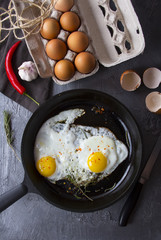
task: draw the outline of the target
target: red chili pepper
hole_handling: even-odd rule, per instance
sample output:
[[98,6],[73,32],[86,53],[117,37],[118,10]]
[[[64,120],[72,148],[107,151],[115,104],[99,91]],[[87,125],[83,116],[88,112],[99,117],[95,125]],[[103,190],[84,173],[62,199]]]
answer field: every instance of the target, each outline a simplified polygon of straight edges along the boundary
[[21,94],[23,94],[26,90],[19,82],[13,70],[12,65],[12,58],[13,54],[15,51],[17,47],[20,43],[22,41],[19,41],[17,42],[11,47],[6,56],[5,63],[5,67],[7,75],[8,78],[14,88]]
[[6,56],[5,61],[5,67],[7,76],[10,82],[15,89],[22,95],[22,94],[25,95],[35,102],[35,103],[39,105],[39,103],[26,93],[26,89],[20,84],[13,70],[12,65],[12,57],[17,47],[20,43],[22,41],[19,41],[17,42],[11,47]]

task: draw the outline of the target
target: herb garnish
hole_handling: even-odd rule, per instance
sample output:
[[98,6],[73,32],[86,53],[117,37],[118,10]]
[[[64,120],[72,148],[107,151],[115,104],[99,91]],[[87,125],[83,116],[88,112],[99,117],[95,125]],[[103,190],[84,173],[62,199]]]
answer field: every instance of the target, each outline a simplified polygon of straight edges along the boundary
[[110,191],[110,190],[114,189],[115,185],[116,187],[116,182],[115,182],[112,187],[105,189],[104,192]]
[[4,127],[6,135],[8,145],[10,146],[13,151],[16,158],[20,161],[21,161],[19,157],[17,155],[13,146],[12,146],[14,139],[13,132],[11,126],[11,114],[7,113],[9,112],[4,111],[3,113],[4,119]]
[[85,196],[88,200],[92,201],[94,200],[90,198],[86,193],[86,191],[83,191],[81,187],[77,184],[73,175],[71,176],[72,175],[68,175],[67,178],[67,180],[73,184],[75,188],[76,187],[78,190],[76,194],[73,195],[78,199],[81,199],[81,197],[79,197],[77,193],[80,192],[83,196]]

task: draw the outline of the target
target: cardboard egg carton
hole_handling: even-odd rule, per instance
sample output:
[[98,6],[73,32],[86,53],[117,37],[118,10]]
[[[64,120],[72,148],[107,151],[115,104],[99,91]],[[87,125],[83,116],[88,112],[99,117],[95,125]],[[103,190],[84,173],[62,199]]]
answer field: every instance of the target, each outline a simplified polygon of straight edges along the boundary
[[[47,40],[43,39],[39,33],[30,36],[26,38],[26,43],[30,53],[37,67],[39,74],[42,78],[51,77],[58,84],[63,85],[95,74],[99,68],[99,63],[106,67],[110,67],[132,58],[140,54],[144,50],[145,44],[143,33],[137,16],[130,0],[75,0],[75,3],[71,10],[77,13],[81,20],[81,25],[78,30],[86,33],[90,41],[88,48],[85,50],[93,53],[97,60],[95,69],[89,74],[82,74],[77,71],[71,80],[67,81],[59,81],[54,74],[54,66],[56,62],[48,57],[45,51],[45,47]],[[14,0],[19,15],[27,5],[27,4],[17,0]],[[32,19],[39,15],[39,11],[33,9],[28,12],[25,12],[26,16]],[[65,43],[70,33],[63,30],[61,30],[57,38],[62,39]],[[72,61],[73,63],[76,53],[69,50],[64,58]],[[51,16],[58,20],[62,13],[53,9]]]
[[[74,75],[70,80],[66,81],[61,81],[55,77],[54,72],[53,73],[52,78],[57,84],[61,85],[72,82],[76,80],[90,76],[94,74],[98,71],[99,67],[99,65],[98,61],[96,61],[96,65],[94,70],[91,73],[87,74],[82,74],[77,71],[76,71]],[[77,13],[81,20],[81,24],[77,31],[81,31],[84,32],[88,35],[89,41],[89,45],[85,51],[91,52],[95,57],[96,54],[92,45],[92,42],[86,28],[86,26],[82,18],[79,10],[76,4],[72,7],[71,11]],[[67,40],[67,39],[70,34],[69,32],[62,29],[57,37],[57,38],[63,40],[66,44]],[[77,54],[78,53],[71,51],[69,48],[66,55],[63,59],[67,59],[73,62]],[[63,13],[54,9],[53,10],[50,16],[51,17],[52,17],[58,21],[59,21],[60,18],[62,14]],[[52,70],[52,72],[57,61],[48,58],[48,61],[51,67]],[[44,48],[44,50],[48,41],[49,40],[43,39],[41,36],[42,43],[43,41]]]

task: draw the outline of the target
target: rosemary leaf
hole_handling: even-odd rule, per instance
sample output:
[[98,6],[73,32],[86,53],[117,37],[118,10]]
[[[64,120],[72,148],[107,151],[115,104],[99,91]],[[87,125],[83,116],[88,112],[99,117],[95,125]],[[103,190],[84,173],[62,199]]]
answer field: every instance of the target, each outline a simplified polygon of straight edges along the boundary
[[105,192],[112,190],[116,185],[116,183],[113,183],[115,184],[111,187],[106,189],[105,189],[104,193]]
[[15,150],[12,145],[12,144],[14,140],[13,132],[11,128],[11,114],[7,113],[9,112],[4,111],[3,113],[4,119],[4,127],[6,135],[8,145],[10,146],[13,151],[16,158],[20,161],[21,161],[19,157],[17,155]]
[[77,196],[79,195],[74,194],[74,197],[77,199],[82,199],[82,197]]
[[13,137],[13,133],[11,129],[11,115],[7,112],[5,111],[3,112],[4,116],[4,127],[7,139],[8,144],[11,145],[13,142],[14,138]]

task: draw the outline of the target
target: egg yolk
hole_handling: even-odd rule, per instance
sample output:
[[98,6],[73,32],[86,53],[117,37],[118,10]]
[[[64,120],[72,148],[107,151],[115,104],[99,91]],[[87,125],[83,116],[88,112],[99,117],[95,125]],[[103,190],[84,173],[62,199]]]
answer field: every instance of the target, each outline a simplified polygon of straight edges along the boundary
[[87,163],[89,168],[92,172],[98,173],[101,172],[106,168],[107,164],[107,158],[100,152],[95,152],[89,155]]
[[51,176],[55,171],[56,169],[56,164],[55,159],[49,156],[45,157],[43,157],[39,160],[37,161],[36,166],[38,171],[42,176],[47,177]]

